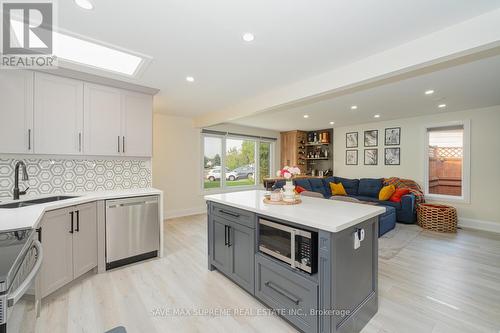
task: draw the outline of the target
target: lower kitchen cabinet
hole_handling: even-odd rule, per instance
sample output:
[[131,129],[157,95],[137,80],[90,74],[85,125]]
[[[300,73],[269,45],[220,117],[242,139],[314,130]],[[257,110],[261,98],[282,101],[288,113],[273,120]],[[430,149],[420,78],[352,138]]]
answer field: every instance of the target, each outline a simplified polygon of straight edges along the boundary
[[46,212],[41,222],[41,239],[44,255],[41,271],[41,289],[42,297],[46,296],[85,273],[97,266],[97,207],[95,202]]
[[255,244],[255,230],[237,223],[220,217],[214,216],[210,224],[211,239],[210,250],[210,260],[212,265],[216,267],[219,271],[225,274],[243,288],[252,294],[254,293],[254,266]]

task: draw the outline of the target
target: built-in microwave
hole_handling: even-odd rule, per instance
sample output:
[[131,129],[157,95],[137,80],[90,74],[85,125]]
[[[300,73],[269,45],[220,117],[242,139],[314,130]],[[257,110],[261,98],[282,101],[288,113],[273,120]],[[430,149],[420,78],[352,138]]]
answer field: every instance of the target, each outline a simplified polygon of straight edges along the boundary
[[260,218],[259,221],[259,251],[282,261],[288,264],[292,267],[306,272],[312,274],[317,273],[317,250],[318,236],[317,232],[310,231],[297,228],[281,223],[275,222]]

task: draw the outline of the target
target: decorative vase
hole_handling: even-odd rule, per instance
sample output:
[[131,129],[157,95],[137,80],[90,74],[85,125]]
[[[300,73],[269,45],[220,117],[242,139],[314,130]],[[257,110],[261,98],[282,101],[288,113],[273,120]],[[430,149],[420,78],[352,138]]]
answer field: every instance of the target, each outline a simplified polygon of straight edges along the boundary
[[294,183],[290,180],[291,181],[286,181],[286,183],[283,187],[284,190],[283,195],[283,201],[288,202],[294,202],[295,200],[295,190],[294,192],[295,186],[292,184]]

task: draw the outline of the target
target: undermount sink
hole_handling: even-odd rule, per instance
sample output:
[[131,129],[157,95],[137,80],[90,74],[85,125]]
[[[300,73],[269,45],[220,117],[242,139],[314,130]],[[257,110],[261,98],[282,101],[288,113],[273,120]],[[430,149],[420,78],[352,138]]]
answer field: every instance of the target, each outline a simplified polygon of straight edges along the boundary
[[40,204],[52,202],[57,201],[65,200],[75,198],[78,196],[52,196],[54,197],[49,197],[43,198],[24,201],[18,202],[13,202],[5,204],[0,204],[0,209],[3,208],[18,208],[30,206]]

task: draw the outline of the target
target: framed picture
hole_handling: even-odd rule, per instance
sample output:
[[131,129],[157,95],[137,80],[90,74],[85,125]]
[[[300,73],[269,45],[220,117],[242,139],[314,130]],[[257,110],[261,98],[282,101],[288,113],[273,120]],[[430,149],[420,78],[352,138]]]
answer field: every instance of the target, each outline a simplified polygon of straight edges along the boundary
[[392,148],[385,148],[385,165],[400,165],[400,149],[399,147],[395,148],[396,147]]
[[358,165],[358,150],[346,150],[346,165]]
[[365,149],[364,152],[364,165],[377,165],[378,163],[378,149]]
[[369,131],[364,131],[364,146],[367,147],[374,147],[378,146],[378,130],[367,130]]
[[395,128],[386,128],[385,131],[385,145],[387,146],[391,146],[400,145],[401,130],[400,126]]
[[357,148],[358,146],[358,132],[349,132],[351,133],[346,133],[346,148]]

